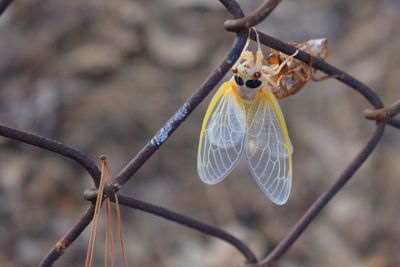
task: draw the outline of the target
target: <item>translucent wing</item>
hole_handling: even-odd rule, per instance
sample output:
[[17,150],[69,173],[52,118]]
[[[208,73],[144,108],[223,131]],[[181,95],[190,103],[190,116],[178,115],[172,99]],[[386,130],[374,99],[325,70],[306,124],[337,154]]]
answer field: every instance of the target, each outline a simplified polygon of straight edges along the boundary
[[222,85],[212,100],[205,115],[201,131],[198,152],[198,173],[202,181],[208,184],[215,184],[219,182],[228,175],[237,163],[243,150],[245,134],[245,108],[231,81],[227,81]]
[[288,134],[285,122],[281,111],[279,105],[271,92],[262,90],[255,100],[248,109],[247,122],[247,133],[246,154],[250,171],[265,194],[275,203],[279,205],[286,203],[290,193],[291,188],[292,168],[292,155],[293,149]]

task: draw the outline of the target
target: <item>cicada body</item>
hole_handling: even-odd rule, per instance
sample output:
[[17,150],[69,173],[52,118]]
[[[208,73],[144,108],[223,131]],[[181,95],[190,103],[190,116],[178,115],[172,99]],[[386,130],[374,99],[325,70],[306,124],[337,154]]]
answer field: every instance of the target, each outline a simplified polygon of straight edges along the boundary
[[291,190],[292,170],[292,156],[293,150],[284,118],[278,103],[271,90],[270,79],[265,73],[262,66],[263,56],[261,50],[257,50],[256,59],[252,52],[245,51],[233,69],[234,76],[220,87],[210,103],[205,115],[201,130],[198,152],[198,173],[202,181],[208,184],[215,184],[223,180],[234,168],[244,153],[249,170],[262,190],[274,203],[281,205],[287,202]]

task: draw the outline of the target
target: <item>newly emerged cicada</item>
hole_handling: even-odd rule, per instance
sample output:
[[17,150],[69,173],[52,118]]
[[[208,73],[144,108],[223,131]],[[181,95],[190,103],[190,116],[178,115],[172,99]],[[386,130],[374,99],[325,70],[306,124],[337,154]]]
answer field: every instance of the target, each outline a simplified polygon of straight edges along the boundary
[[[274,84],[272,90],[275,96],[280,99],[294,94],[301,90],[303,87],[309,80],[318,81],[328,78],[328,76],[320,77],[316,77],[316,69],[311,66],[292,57],[283,67],[280,72],[270,76]],[[313,39],[303,43],[289,43],[299,50],[301,50],[313,56],[326,60],[328,56],[328,46],[327,39],[323,38],[318,39]],[[283,62],[289,58],[289,56],[281,52],[272,49],[266,60],[273,68],[278,68]]]
[[252,175],[265,194],[276,204],[281,205],[287,202],[291,190],[292,170],[292,156],[293,150],[283,115],[277,100],[272,92],[273,77],[281,72],[294,55],[288,56],[280,65],[273,68],[263,64],[264,57],[258,41],[258,50],[255,55],[252,51],[244,50],[238,61],[232,69],[233,77],[228,81],[222,84],[211,101],[205,115],[201,130],[198,152],[198,173],[202,181],[208,184],[215,184],[223,180],[234,168],[244,152],[248,167]]

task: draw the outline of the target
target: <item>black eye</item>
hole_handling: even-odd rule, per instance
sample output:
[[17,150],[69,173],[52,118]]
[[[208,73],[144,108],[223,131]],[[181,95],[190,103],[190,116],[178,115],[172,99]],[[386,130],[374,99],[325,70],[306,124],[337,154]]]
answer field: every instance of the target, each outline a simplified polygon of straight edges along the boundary
[[259,80],[248,80],[246,83],[246,87],[253,89],[254,89],[260,86],[262,82]]
[[244,84],[244,82],[242,78],[238,76],[234,76],[235,82],[238,84],[236,85],[243,86]]

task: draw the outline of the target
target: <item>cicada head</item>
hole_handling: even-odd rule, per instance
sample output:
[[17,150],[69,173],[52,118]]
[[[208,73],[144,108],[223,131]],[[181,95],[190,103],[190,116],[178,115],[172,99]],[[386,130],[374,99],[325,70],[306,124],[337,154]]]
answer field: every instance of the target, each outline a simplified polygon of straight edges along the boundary
[[256,56],[252,51],[245,50],[242,54],[238,61],[232,69],[233,75],[234,73],[233,79],[237,87],[239,95],[241,96],[243,100],[249,102],[253,101],[263,83],[262,70],[262,65],[263,55],[261,51],[257,51]]

